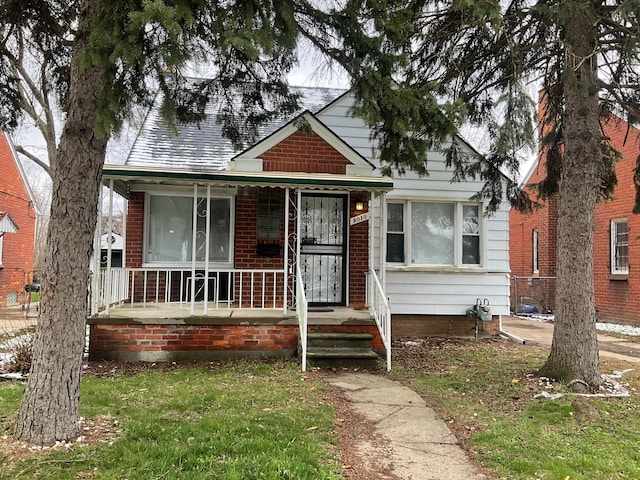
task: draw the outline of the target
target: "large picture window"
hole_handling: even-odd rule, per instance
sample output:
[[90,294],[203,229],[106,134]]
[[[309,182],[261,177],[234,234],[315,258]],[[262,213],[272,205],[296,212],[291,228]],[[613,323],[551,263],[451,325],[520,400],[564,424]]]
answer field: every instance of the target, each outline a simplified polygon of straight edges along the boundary
[[389,203],[387,211],[387,262],[416,265],[453,265],[458,266],[481,265],[481,238],[480,205],[457,202],[436,202],[409,201]]
[[[192,261],[193,241],[194,230],[193,225],[194,216],[193,212],[194,204],[193,197],[173,195],[163,195],[149,194],[148,199],[148,219],[146,261],[150,263],[184,263]],[[209,230],[209,262],[227,264],[231,263],[231,198],[211,197],[210,201]],[[206,242],[207,198],[198,198],[197,205],[195,234],[196,238],[195,258],[197,262],[205,262],[207,253]]]
[[628,255],[628,224],[626,219],[611,220],[611,274],[628,274],[629,270]]

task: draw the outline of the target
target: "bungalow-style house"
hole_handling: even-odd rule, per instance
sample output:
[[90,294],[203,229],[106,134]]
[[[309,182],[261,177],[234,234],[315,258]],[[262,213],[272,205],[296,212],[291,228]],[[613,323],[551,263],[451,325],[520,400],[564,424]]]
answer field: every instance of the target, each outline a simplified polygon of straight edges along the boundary
[[[640,326],[640,276],[633,268],[640,249],[640,238],[635,232],[640,231],[640,218],[632,213],[635,200],[634,170],[639,152],[639,129],[612,114],[603,127],[604,135],[608,137],[613,147],[621,153],[621,158],[615,168],[618,181],[612,200],[597,203],[595,213],[594,256],[595,301],[599,321]],[[528,215],[512,210],[510,214],[510,264],[514,280],[519,279],[512,291],[518,293],[511,303],[520,312],[523,306],[529,305],[539,311],[545,310],[553,311],[557,229],[557,196],[547,201],[543,207]],[[534,184],[542,180],[546,174],[544,163],[538,158],[523,181],[527,184]]]
[[0,133],[0,292],[0,307],[14,306],[24,304],[26,297],[25,286],[33,281],[34,257],[34,244],[36,224],[36,212],[33,195],[23,168],[19,160],[11,139],[6,133]]
[[[394,336],[437,334],[464,335],[497,334],[500,316],[509,313],[508,210],[505,205],[491,217],[483,216],[484,204],[470,199],[480,188],[479,182],[453,183],[442,154],[433,151],[429,158],[430,177],[422,178],[412,173],[392,178],[381,176],[376,162],[375,141],[363,122],[349,114],[353,99],[349,92],[319,88],[300,88],[302,111],[265,127],[258,140],[243,151],[237,151],[222,136],[214,105],[203,124],[180,126],[178,136],[170,134],[159,117],[157,106],[151,109],[125,165],[105,165],[102,178],[110,190],[124,196],[128,202],[122,270],[108,264],[94,280],[89,351],[91,358],[161,360],[192,358],[209,359],[232,355],[291,355],[299,349],[303,359],[320,356],[327,346],[342,349],[337,334],[371,339],[373,350],[386,353],[389,367],[392,330]],[[312,351],[314,341],[322,346]]]

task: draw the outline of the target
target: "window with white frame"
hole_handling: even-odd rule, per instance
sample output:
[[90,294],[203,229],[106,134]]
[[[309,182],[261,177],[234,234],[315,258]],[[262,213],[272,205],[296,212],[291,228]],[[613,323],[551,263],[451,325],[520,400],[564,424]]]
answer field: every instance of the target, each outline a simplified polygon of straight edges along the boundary
[[538,230],[534,229],[532,232],[532,267],[533,273],[539,273],[539,258],[538,253],[539,255],[538,244]]
[[453,265],[458,266],[481,265],[481,236],[482,232],[480,218],[481,206],[477,203],[408,201],[388,203],[387,216],[387,262],[416,265]]
[[3,244],[4,232],[0,232],[0,267],[3,263]]
[[[196,238],[196,262],[205,262],[207,253],[206,245],[207,225],[207,199],[199,197],[197,201],[196,228],[193,228],[194,212],[194,204],[193,197],[173,195],[148,194],[146,253],[146,262],[167,264],[191,262],[192,257],[194,229]],[[209,263],[231,264],[231,205],[231,197],[210,197],[209,230]]]
[[387,207],[387,262],[396,263],[404,263],[405,259],[405,247],[404,224],[404,205],[401,203],[389,203]]
[[628,224],[626,219],[617,219],[611,221],[611,274],[628,274],[629,269],[628,256]]

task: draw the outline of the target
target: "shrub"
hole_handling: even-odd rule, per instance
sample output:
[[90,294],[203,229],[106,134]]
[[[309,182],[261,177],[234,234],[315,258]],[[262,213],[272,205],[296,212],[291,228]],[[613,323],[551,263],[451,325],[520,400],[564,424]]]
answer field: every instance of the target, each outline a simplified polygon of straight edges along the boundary
[[4,371],[11,372],[28,373],[31,367],[32,357],[33,337],[30,335],[24,335],[20,337],[16,337],[9,342],[8,349],[10,355],[8,360],[4,365]]

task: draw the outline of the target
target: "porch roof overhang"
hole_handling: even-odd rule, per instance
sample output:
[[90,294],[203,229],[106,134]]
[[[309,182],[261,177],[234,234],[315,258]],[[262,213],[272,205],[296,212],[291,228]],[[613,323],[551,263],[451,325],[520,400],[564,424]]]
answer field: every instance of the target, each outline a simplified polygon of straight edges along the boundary
[[243,187],[247,186],[312,189],[352,191],[367,191],[386,192],[393,189],[393,180],[387,177],[351,176],[347,175],[295,172],[286,172],[214,171],[200,171],[171,168],[155,168],[124,165],[104,165],[103,170],[103,182],[108,186],[113,179],[114,190],[121,195],[128,197],[131,184],[182,185],[195,183],[229,187]]

